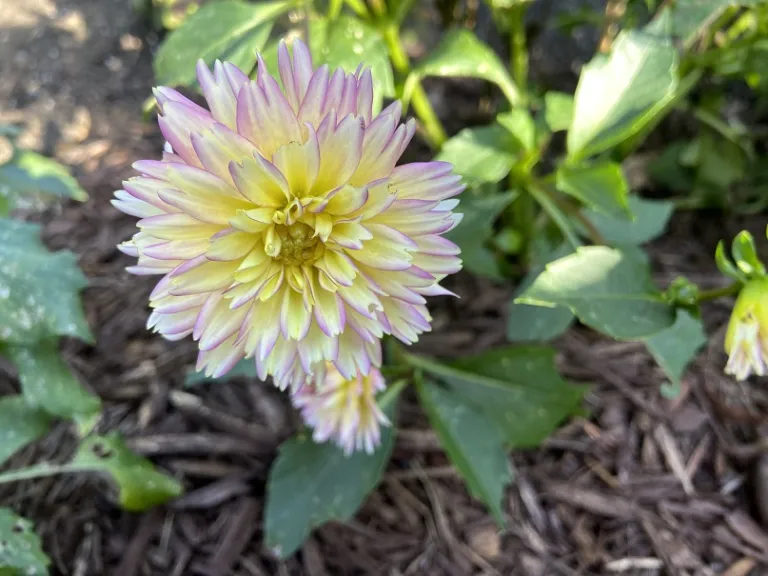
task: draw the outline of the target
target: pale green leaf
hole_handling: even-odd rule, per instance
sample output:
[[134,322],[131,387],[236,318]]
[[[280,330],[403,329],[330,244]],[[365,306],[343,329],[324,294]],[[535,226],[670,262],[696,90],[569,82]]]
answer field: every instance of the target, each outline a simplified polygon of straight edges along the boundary
[[157,83],[168,86],[197,86],[196,73],[196,63],[201,58],[211,67],[216,59],[230,62],[248,73],[256,65],[256,53],[264,47],[271,31],[275,19],[296,4],[290,1],[248,3],[237,0],[221,0],[205,4],[185,21],[183,25],[169,34],[160,46],[153,64]]
[[86,200],[88,196],[71,175],[67,168],[54,160],[28,150],[17,150],[10,161],[0,166],[0,205],[3,209],[0,215],[7,215],[9,211],[15,208],[28,209],[43,209],[53,200],[70,198],[80,201]]
[[734,280],[744,283],[748,282],[748,276],[743,271],[736,267],[726,253],[725,243],[722,240],[718,242],[715,254],[715,259],[716,265],[722,274]]
[[501,194],[479,195],[468,189],[460,197],[461,201],[457,211],[463,214],[462,220],[456,228],[447,233],[446,237],[458,245],[462,250],[462,257],[465,269],[477,274],[494,278],[502,278],[494,253],[485,246],[489,238],[495,221],[499,215],[516,197],[516,193],[512,192]]
[[420,76],[461,77],[471,77],[484,79],[493,83],[497,84],[512,105],[520,103],[520,95],[505,66],[493,50],[481,41],[470,31],[466,29],[458,29],[449,32],[443,36],[438,46],[414,67],[413,74]]
[[51,421],[47,414],[29,405],[23,397],[18,395],[0,397],[0,466],[17,451],[26,445],[44,436],[48,432]]
[[568,306],[583,323],[614,338],[628,340],[648,337],[670,327],[675,320],[674,309],[668,305],[652,282],[648,262],[633,255],[603,245],[579,248],[576,253],[549,264],[546,269],[520,297],[520,302],[547,306],[556,305]]
[[42,341],[33,346],[8,346],[3,350],[17,369],[23,396],[29,404],[57,417],[75,420],[84,432],[89,431],[101,412],[101,400],[83,387],[60,357],[57,343],[53,341]]
[[515,448],[534,447],[548,437],[563,420],[579,410],[586,387],[573,385],[562,379],[554,364],[555,351],[549,347],[528,346],[524,347],[505,347],[446,363],[440,363],[421,357],[410,357],[410,362],[446,385],[466,402],[479,408],[488,416],[506,443]]
[[701,320],[693,317],[690,313],[682,309],[678,309],[674,324],[666,329],[648,338],[645,342],[650,352],[675,387],[679,384],[687,366],[707,340]]
[[335,68],[341,68],[348,73],[354,73],[362,62],[365,67],[370,67],[374,86],[374,109],[377,113],[381,108],[382,97],[394,97],[395,93],[393,72],[386,45],[377,29],[350,15],[343,15],[329,24],[324,18],[312,22],[310,44],[314,62],[316,66],[327,64],[332,72]]
[[470,493],[486,505],[500,527],[504,528],[503,499],[505,488],[512,480],[509,462],[503,441],[498,432],[480,409],[469,404],[460,396],[438,385],[428,381],[421,381],[417,385],[420,403],[437,435],[443,448],[465,482]]
[[56,335],[77,337],[90,342],[92,337],[81,308],[79,292],[88,282],[78,268],[75,255],[67,251],[52,253],[47,250],[38,237],[40,229],[37,225],[0,218],[0,342],[29,345]]
[[748,276],[755,275],[764,275],[766,271],[765,267],[758,257],[754,239],[750,233],[746,230],[740,232],[734,239],[732,243],[732,255],[737,267]]
[[606,161],[586,166],[573,166],[563,165],[558,169],[556,177],[557,186],[559,190],[576,198],[589,207],[610,217],[627,220],[633,218],[628,203],[628,186],[619,164],[613,162]]
[[11,569],[10,576],[41,576],[49,574],[48,567],[51,561],[43,551],[39,536],[35,533],[33,523],[17,515],[8,508],[0,508],[0,569]]
[[509,173],[516,160],[520,148],[516,137],[507,129],[497,123],[485,126],[465,129],[446,141],[435,160],[448,162],[453,164],[455,171],[462,176],[471,184],[498,182]]
[[161,504],[182,494],[182,486],[178,481],[170,476],[160,472],[146,459],[132,452],[127,446],[118,433],[114,432],[103,436],[95,435],[87,437],[82,441],[72,462],[72,467],[76,469],[106,473],[117,485],[120,504],[125,510],[140,511]]
[[[341,449],[330,442],[318,444],[305,434],[290,439],[283,444],[269,474],[264,519],[265,544],[279,557],[288,558],[299,548],[312,530],[332,520],[345,521],[352,518],[369,493],[374,489],[387,465],[394,442],[392,427],[384,427],[381,432],[381,444],[373,454],[358,451],[346,457]],[[394,426],[395,402],[391,402],[384,410]]]
[[641,245],[654,239],[663,233],[674,210],[674,204],[669,201],[644,199],[630,194],[628,202],[629,210],[634,217],[632,221],[611,217],[593,210],[584,210],[584,215],[597,229],[605,240],[609,243],[617,245]]
[[675,0],[674,2],[668,3],[657,17],[645,27],[646,31],[670,36],[681,39],[686,47],[690,46],[705,28],[711,25],[728,7],[749,6],[755,6],[766,0]]
[[574,109],[574,98],[571,94],[553,91],[548,91],[544,97],[544,116],[549,129],[553,132],[568,130],[573,119]]
[[621,33],[617,38],[609,55],[598,55],[588,64],[583,67],[575,95],[573,121],[568,132],[567,145],[570,161],[594,155],[609,149],[641,131],[673,97],[678,84],[677,74],[678,58],[676,50],[672,44],[663,38],[634,30]]
[[510,132],[517,139],[519,148],[530,151],[534,149],[536,144],[536,125],[534,119],[526,109],[522,108],[516,108],[511,111],[497,115],[496,121]]

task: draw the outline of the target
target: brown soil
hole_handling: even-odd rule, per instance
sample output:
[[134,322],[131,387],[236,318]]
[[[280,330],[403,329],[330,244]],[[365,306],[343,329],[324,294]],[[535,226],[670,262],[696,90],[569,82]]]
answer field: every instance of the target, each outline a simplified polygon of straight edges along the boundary
[[[754,389],[737,387],[720,376],[723,360],[719,345],[729,303],[721,300],[703,310],[713,341],[686,376],[682,397],[666,401],[658,391],[664,377],[640,344],[610,342],[578,328],[557,341],[561,369],[570,379],[595,383],[588,400],[591,417],[574,419],[537,450],[511,454],[518,478],[507,494],[508,529],[500,534],[481,505],[469,497],[410,396],[401,403],[395,454],[384,480],[352,522],[321,527],[294,558],[281,563],[261,544],[264,480],[279,443],[294,430],[296,419],[284,397],[262,384],[239,381],[210,384],[184,391],[180,384],[196,353],[191,342],[168,343],[144,330],[152,279],[132,277],[122,270],[131,262],[114,248],[134,232],[134,221],[113,209],[108,202],[135,159],[158,156],[161,144],[154,124],[142,122],[140,108],[152,83],[149,34],[136,19],[127,0],[2,0],[0,8],[0,122],[17,121],[25,125],[24,144],[49,153],[71,166],[92,198],[86,204],[69,204],[45,217],[45,235],[51,247],[74,249],[91,284],[84,297],[88,318],[98,340],[94,347],[68,341],[64,350],[71,365],[108,405],[103,427],[121,429],[134,448],[183,479],[187,494],[167,507],[143,514],[121,513],[105,486],[81,475],[2,487],[0,501],[33,518],[54,564],[53,573],[79,576],[198,575],[509,575],[536,576],[588,574],[753,575],[768,573],[768,536],[760,520],[768,509],[768,466],[758,432],[765,419],[764,402]],[[419,343],[422,353],[464,354],[504,343],[504,305],[512,290],[463,275],[453,285],[463,299],[434,302],[435,330]],[[717,239],[731,236],[743,224],[690,213],[676,219],[669,235],[651,249],[660,283],[682,274],[709,288],[722,283],[711,259]],[[41,458],[65,458],[75,441],[63,425],[43,442],[14,459],[13,467]],[[16,389],[11,373],[0,374],[3,394]]]

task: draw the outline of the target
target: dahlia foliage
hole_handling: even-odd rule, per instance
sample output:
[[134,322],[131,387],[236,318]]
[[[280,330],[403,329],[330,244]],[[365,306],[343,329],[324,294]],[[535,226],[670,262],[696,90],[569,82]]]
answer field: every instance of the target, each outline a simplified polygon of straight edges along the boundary
[[216,62],[213,73],[200,61],[197,77],[209,111],[170,88],[155,89],[160,114],[159,125],[168,145],[161,161],[145,160],[133,164],[140,175],[125,182],[113,203],[124,212],[139,217],[139,232],[120,249],[139,259],[132,273],[163,275],[150,297],[149,327],[172,341],[191,335],[199,344],[198,369],[215,378],[224,374],[243,358],[253,358],[260,376],[290,390],[319,439],[332,438],[343,445],[373,450],[382,418],[372,395],[385,385],[376,369],[381,363],[380,339],[386,333],[410,344],[431,327],[424,297],[448,293],[438,282],[460,269],[459,248],[441,236],[461,219],[452,211],[463,188],[449,163],[436,162],[395,165],[414,134],[414,121],[400,124],[401,106],[396,102],[374,117],[372,113],[373,85],[369,68],[349,74],[323,66],[314,71],[307,46],[296,40],[292,60],[285,45],[279,49],[279,74],[283,90],[259,57],[257,79],[253,81],[232,64]]

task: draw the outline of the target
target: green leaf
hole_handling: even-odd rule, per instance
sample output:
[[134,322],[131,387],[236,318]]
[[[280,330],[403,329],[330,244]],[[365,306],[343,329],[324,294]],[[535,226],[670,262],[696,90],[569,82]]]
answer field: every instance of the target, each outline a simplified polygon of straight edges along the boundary
[[557,189],[576,198],[588,206],[613,218],[631,220],[632,216],[628,202],[628,186],[619,164],[612,162],[607,161],[580,167],[561,165],[557,172]]
[[693,317],[690,313],[682,309],[678,309],[674,324],[668,328],[652,336],[645,341],[647,348],[675,387],[679,386],[682,377],[687,366],[707,340],[701,320]]
[[394,441],[392,430],[394,426],[395,401],[383,408],[393,425],[381,430],[381,446],[372,454],[356,452],[347,457],[340,448],[329,442],[317,445],[306,433],[295,437],[282,444],[277,458],[271,468],[267,485],[266,508],[264,516],[265,543],[278,557],[287,558],[298,549],[312,530],[332,520],[345,521],[352,518],[367,496],[377,484],[389,460]]
[[53,341],[42,341],[34,346],[8,346],[3,350],[17,368],[23,396],[30,405],[40,409],[55,417],[75,420],[79,425],[83,433],[88,433],[100,415],[101,407],[101,400],[83,387],[60,357],[57,343]]
[[49,431],[50,419],[47,414],[29,405],[23,397],[18,395],[0,397],[0,466],[16,452],[26,445],[42,437]]
[[440,386],[427,381],[417,383],[417,390],[421,404],[445,451],[466,483],[470,494],[481,501],[487,506],[500,528],[504,528],[503,500],[505,488],[513,480],[507,455],[502,439],[497,431],[481,410],[467,403],[463,398]]
[[709,26],[730,6],[755,6],[763,0],[677,0],[675,2],[668,4],[658,16],[645,27],[646,31],[660,34],[669,35],[682,40],[685,46],[689,47],[704,29]]
[[733,264],[731,260],[726,253],[725,243],[721,239],[717,246],[715,256],[715,261],[718,268],[725,276],[741,282],[746,283],[748,279],[748,276]]
[[122,507],[129,511],[140,511],[166,502],[181,495],[183,490],[181,484],[175,479],[159,471],[146,459],[133,453],[127,446],[118,433],[113,432],[105,436],[95,435],[89,436],[82,441],[72,462],[73,467],[83,470],[101,472],[109,475],[117,485],[119,493],[119,500]]
[[651,336],[672,325],[674,321],[674,309],[667,304],[651,280],[648,262],[620,250],[602,246],[592,246],[579,248],[576,253],[551,263],[518,300],[524,303],[547,306],[556,305],[568,306],[583,323],[616,339],[631,340]]
[[[237,377],[241,377],[245,378],[254,379],[258,378],[255,362],[253,358],[240,360],[227,374],[214,380],[218,382],[225,382]],[[203,373],[192,368],[187,371],[184,383],[185,387],[191,387],[213,380]]]
[[549,129],[553,132],[568,130],[572,122],[574,113],[574,98],[571,94],[553,91],[549,91],[544,96],[544,117]]
[[462,250],[462,256],[465,268],[471,272],[480,275],[498,279],[502,278],[495,255],[486,247],[486,243],[490,236],[495,222],[499,215],[514,199],[517,194],[513,192],[509,192],[501,194],[479,195],[468,189],[460,197],[461,201],[458,209],[463,215],[463,219],[456,228],[447,233],[446,237],[458,245]]
[[766,271],[763,264],[758,257],[753,236],[747,231],[741,231],[734,239],[732,245],[732,255],[737,267],[745,274],[749,276],[754,275],[765,275]]
[[520,94],[505,66],[493,50],[477,38],[473,33],[466,29],[458,29],[449,32],[443,36],[438,46],[414,67],[413,74],[417,76],[464,77],[480,78],[497,84],[511,104],[514,106],[520,103]]
[[580,410],[580,405],[587,387],[568,384],[558,373],[554,364],[555,351],[550,347],[523,346],[498,348],[478,355],[463,358],[444,364],[421,357],[409,356],[409,362],[439,380],[469,405],[474,405],[483,411],[492,422],[506,443],[515,448],[534,447],[548,437],[565,418]]
[[631,194],[628,201],[629,210],[634,217],[630,223],[624,219],[613,218],[592,210],[584,210],[585,217],[594,225],[607,242],[618,245],[641,245],[659,236],[663,233],[674,210],[674,204],[667,201],[647,200]]
[[509,173],[516,160],[519,147],[517,139],[509,130],[497,123],[475,128],[466,128],[445,142],[440,152],[435,159],[453,164],[455,171],[466,179],[469,184],[474,185],[481,183],[491,183],[500,181]]
[[324,18],[312,22],[310,41],[310,46],[315,65],[327,64],[332,71],[337,68],[341,68],[348,73],[354,73],[361,63],[371,68],[374,87],[374,112],[378,112],[381,108],[382,97],[395,97],[394,76],[386,45],[382,37],[375,28],[350,15],[343,15],[329,24]]
[[672,44],[664,39],[634,30],[621,33],[617,38],[609,55],[599,55],[583,68],[575,95],[574,116],[567,138],[568,158],[572,161],[594,155],[609,149],[641,131],[674,95],[678,82],[677,76],[678,56]]
[[549,250],[536,266],[531,269],[517,288],[508,309],[506,338],[512,342],[542,342],[550,340],[564,333],[573,322],[574,316],[570,309],[564,306],[547,307],[530,305],[514,302],[515,298],[523,294],[539,274],[541,274],[548,263],[573,253],[572,247],[568,243],[564,243],[554,250]]
[[52,253],[48,251],[39,239],[39,225],[0,218],[0,340],[7,343],[28,345],[56,335],[77,337],[86,341],[93,341],[81,307],[79,291],[88,283],[77,266],[75,254],[67,251]]
[[247,72],[256,65],[256,52],[263,48],[269,36],[275,19],[295,5],[293,1],[247,3],[236,0],[223,0],[207,3],[187,19],[181,27],[171,32],[161,44],[153,64],[157,83],[161,85],[197,87],[196,72],[197,61],[202,58],[209,67],[216,59],[228,61]]
[[0,508],[0,569],[10,568],[9,576],[41,576],[49,574],[48,567],[51,562],[42,549],[40,538],[34,531],[34,527],[31,522],[17,515],[11,510],[7,508]]
[[680,193],[686,193],[694,188],[694,176],[689,168],[683,165],[682,159],[690,144],[684,141],[677,141],[667,145],[659,155],[651,160],[648,166],[648,174],[655,181],[672,191]]
[[53,200],[60,198],[70,198],[84,202],[88,197],[87,193],[82,189],[66,167],[54,160],[28,150],[17,150],[12,159],[6,164],[0,165],[0,216],[5,216],[13,208],[32,209],[42,209]]
[[510,132],[515,137],[518,142],[518,147],[528,151],[534,150],[536,143],[536,125],[534,120],[526,108],[517,108],[509,112],[500,114],[496,117],[496,121]]

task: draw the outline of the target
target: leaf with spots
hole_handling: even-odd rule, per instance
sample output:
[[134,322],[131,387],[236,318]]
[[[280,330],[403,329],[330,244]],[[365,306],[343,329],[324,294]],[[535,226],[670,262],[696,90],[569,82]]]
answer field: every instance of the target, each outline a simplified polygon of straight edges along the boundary
[[100,416],[101,402],[98,397],[83,387],[60,357],[56,341],[42,341],[34,346],[6,346],[3,351],[17,368],[23,396],[28,403],[56,417],[75,420],[83,435],[90,431]]
[[503,529],[505,525],[502,507],[504,489],[512,481],[512,477],[503,439],[480,409],[467,402],[459,395],[437,384],[427,381],[419,381],[416,386],[420,402],[439,438],[442,446],[464,480],[471,494],[485,504],[499,525]]
[[181,495],[183,490],[181,484],[174,478],[157,470],[148,460],[132,452],[117,432],[106,435],[92,435],[82,441],[69,467],[74,470],[107,473],[117,485],[120,505],[128,511],[140,511],[161,504]]
[[562,379],[556,369],[554,362],[555,351],[550,347],[522,346],[500,348],[477,355],[458,359],[447,363],[441,363],[417,356],[409,356],[409,362],[445,385],[456,395],[485,413],[507,444],[514,448],[534,447],[549,436],[566,417],[580,410],[581,401],[587,390],[586,386],[572,384]]
[[49,252],[39,239],[39,225],[0,218],[0,342],[18,345],[29,345],[53,336],[72,336],[91,342],[92,337],[82,311],[79,292],[88,282],[77,266],[76,256],[69,251]]
[[17,451],[26,445],[42,437],[48,432],[50,425],[50,417],[45,413],[34,407],[29,405],[23,397],[18,395],[0,397],[0,464],[2,464]]
[[347,457],[340,448],[331,443],[316,444],[306,433],[290,439],[281,446],[279,454],[270,471],[267,487],[266,507],[264,520],[265,540],[268,547],[279,557],[287,558],[297,550],[312,530],[332,520],[345,521],[352,518],[366,497],[377,484],[389,460],[393,445],[394,409],[395,401],[383,408],[393,425],[382,429],[381,446],[372,454],[356,452]]
[[[50,560],[42,549],[40,538],[35,532],[31,522],[17,515],[11,510],[7,508],[0,508],[0,574],[8,574],[8,576],[41,576],[49,574],[48,568]],[[10,569],[10,572],[2,572],[6,569]]]
[[567,306],[586,325],[616,339],[631,340],[649,337],[671,326],[675,319],[674,309],[665,300],[651,280],[649,264],[646,259],[634,254],[603,246],[580,247],[576,253],[548,264],[545,270],[517,300],[522,303],[544,306]]

